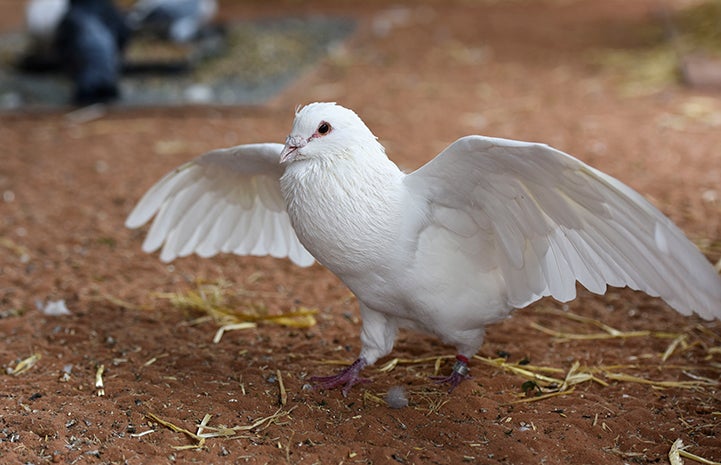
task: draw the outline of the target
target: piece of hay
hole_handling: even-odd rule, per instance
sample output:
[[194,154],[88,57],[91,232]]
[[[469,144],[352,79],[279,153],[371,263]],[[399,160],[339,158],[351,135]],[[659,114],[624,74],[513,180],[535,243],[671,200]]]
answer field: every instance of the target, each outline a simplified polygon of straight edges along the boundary
[[108,301],[112,304],[124,309],[133,310],[139,310],[140,306],[137,305],[119,298],[101,290],[98,290],[99,294],[99,299]]
[[165,357],[169,356],[169,354],[168,353],[165,353],[152,357],[142,364],[143,367],[147,367],[153,364],[158,360]]
[[543,313],[565,318],[574,321],[595,326],[600,328],[610,335],[617,336],[624,334],[624,332],[610,326],[598,320],[580,315],[571,312],[558,310],[558,309],[547,307],[543,307],[536,311]]
[[683,440],[679,438],[672,445],[668,454],[669,460],[671,465],[683,465],[684,461],[681,457],[687,458],[696,462],[708,465],[721,465],[721,463],[713,461],[691,453],[686,450],[687,446],[683,444]]
[[[565,374],[563,369],[553,367],[537,366],[527,364],[523,365],[507,362],[506,358],[490,358],[476,355],[472,358],[484,363],[524,378],[538,384],[539,388],[544,392],[560,392],[569,390],[574,386],[583,382],[592,381],[605,386],[609,386],[606,382],[594,375],[593,370],[587,367],[581,367],[580,362],[574,362],[563,378],[552,377],[548,374]],[[445,356],[429,357],[414,359],[393,358],[377,369],[382,372],[389,372],[395,369],[399,364],[422,364],[435,361],[435,373],[437,373],[440,364],[443,360],[455,358],[451,355]]]
[[131,433],[130,436],[131,437],[139,438],[144,436],[155,432],[155,430],[151,429],[149,430],[147,430],[140,433]]
[[184,428],[177,426],[170,422],[162,419],[156,415],[150,412],[146,412],[146,417],[155,422],[175,432],[178,432],[186,435],[197,442],[195,444],[188,446],[177,446],[173,448],[177,449],[202,448],[205,442],[205,438],[201,437],[190,431]]
[[612,339],[621,338],[644,337],[651,335],[651,332],[646,330],[625,332],[620,332],[612,334],[606,333],[580,334],[556,331],[552,330],[534,322],[529,323],[533,328],[546,334],[562,340],[591,340]]
[[188,309],[204,313],[222,325],[231,325],[243,323],[250,323],[267,322],[295,328],[309,328],[316,324],[315,316],[319,311],[301,306],[294,310],[278,314],[270,314],[264,303],[251,301],[247,298],[255,296],[259,293],[240,290],[234,293],[230,292],[231,285],[223,280],[216,283],[199,284],[195,290],[189,290],[184,293],[165,293],[157,294],[158,297],[169,300],[173,306],[184,309]]
[[259,419],[249,425],[229,427],[222,426],[218,427],[204,426],[204,430],[206,429],[213,432],[209,433],[204,432],[198,436],[205,438],[219,437],[226,436],[230,436],[242,431],[251,431],[259,428],[264,425],[267,426],[275,422],[281,417],[290,416],[291,412],[295,409],[295,406],[285,411],[281,408],[277,410],[274,414]]
[[558,390],[560,391],[564,391],[575,385],[583,383],[587,381],[593,381],[604,386],[608,386],[608,383],[596,377],[588,371],[580,371],[580,362],[574,360],[574,362],[567,372],[562,385]]
[[668,453],[669,460],[671,465],[683,465],[684,463],[680,456],[680,450],[682,450],[684,446],[682,439],[679,438],[673,443]]
[[581,334],[552,330],[534,322],[530,323],[532,327],[548,335],[564,340],[586,340],[609,339],[620,338],[643,337],[651,335],[651,331],[645,330],[624,332],[603,323],[597,320],[572,313],[551,308],[540,308],[537,312],[565,318],[573,321],[598,327],[605,332],[601,333]]
[[276,374],[279,386],[279,398],[280,404],[281,406],[285,406],[287,402],[287,394],[280,369],[276,369]]
[[414,359],[407,359],[395,358],[390,360],[380,367],[378,369],[379,371],[384,372],[389,372],[394,370],[397,365],[402,364],[423,364],[431,361],[435,361],[437,366],[436,373],[441,361],[445,359],[455,358],[453,356],[448,356],[443,356],[429,357]]
[[474,358],[483,362],[537,383],[543,392],[562,392],[570,389],[574,386],[583,382],[592,381],[605,386],[609,385],[606,382],[593,375],[592,370],[587,367],[582,368],[579,362],[575,361],[566,373],[563,379],[548,376],[542,373],[564,373],[562,369],[550,367],[540,367],[532,365],[521,365],[507,362],[504,358],[491,359],[476,355]]
[[425,416],[429,416],[432,414],[438,414],[441,408],[449,402],[450,402],[450,398],[446,398],[440,397],[435,400],[430,402],[428,411]]
[[150,412],[145,413],[147,418],[175,432],[182,433],[197,442],[193,444],[182,446],[172,446],[175,450],[198,449],[204,447],[206,440],[210,438],[226,437],[231,438],[237,435],[238,432],[255,430],[264,425],[268,426],[282,417],[289,416],[295,407],[293,407],[286,411],[279,409],[272,415],[258,419],[253,424],[233,427],[228,427],[221,425],[217,427],[207,425],[212,417],[208,414],[204,415],[195,433],[189,430],[162,419],[156,415]]
[[707,386],[718,386],[721,382],[712,380],[676,381],[652,380],[622,373],[605,372],[605,376],[610,379],[618,381],[630,382],[649,385],[659,389],[675,388],[686,389],[700,389]]
[[104,383],[103,378],[102,378],[105,368],[104,364],[100,364],[97,368],[95,378],[95,387],[97,396],[105,396]]
[[10,375],[17,376],[22,374],[26,372],[36,365],[36,364],[42,357],[40,353],[35,353],[22,360],[14,367],[6,367],[6,373]]
[[574,392],[575,388],[573,388],[563,391],[556,391],[543,394],[531,397],[527,397],[513,401],[506,405],[518,403],[525,403],[538,401],[547,399],[553,397],[571,394]]
[[671,356],[678,346],[680,344],[685,343],[687,336],[684,334],[680,335],[671,342],[662,356],[661,360],[665,363],[670,356]]
[[219,328],[216,333],[213,339],[213,343],[218,344],[225,332],[233,330],[252,329],[257,327],[257,323],[247,322],[242,322],[240,323],[233,323],[224,325]]
[[707,465],[721,465],[721,462],[713,461],[697,455],[689,452],[683,449],[679,450],[679,455],[685,458]]
[[363,403],[365,406],[368,402],[372,402],[378,405],[384,405],[385,403],[384,399],[374,394],[367,390],[363,390]]

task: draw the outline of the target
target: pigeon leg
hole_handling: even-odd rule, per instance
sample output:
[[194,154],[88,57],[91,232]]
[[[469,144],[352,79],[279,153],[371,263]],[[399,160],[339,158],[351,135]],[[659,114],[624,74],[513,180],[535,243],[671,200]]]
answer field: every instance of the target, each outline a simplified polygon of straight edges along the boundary
[[470,378],[468,365],[469,361],[464,355],[458,354],[456,357],[456,362],[450,375],[445,377],[441,376],[430,377],[438,384],[449,384],[450,386],[448,392],[452,392],[459,384],[465,380]]
[[371,382],[370,380],[359,376],[360,371],[368,364],[364,357],[359,357],[353,364],[334,375],[319,377],[311,377],[310,381],[315,384],[315,387],[323,389],[331,389],[343,386],[342,391],[343,396],[346,398],[350,390],[355,384]]

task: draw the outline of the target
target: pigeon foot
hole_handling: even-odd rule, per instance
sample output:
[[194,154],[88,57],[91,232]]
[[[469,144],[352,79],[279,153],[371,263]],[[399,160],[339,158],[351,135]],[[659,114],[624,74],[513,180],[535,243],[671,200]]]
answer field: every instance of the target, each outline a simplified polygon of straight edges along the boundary
[[447,384],[450,386],[448,392],[450,393],[465,380],[472,378],[469,374],[468,362],[469,362],[468,358],[460,354],[456,355],[456,362],[450,375],[448,376],[434,376],[430,378],[435,381],[436,384]]
[[314,387],[322,389],[330,389],[343,386],[342,391],[343,396],[346,398],[350,390],[355,384],[371,382],[370,380],[359,376],[360,371],[368,364],[363,357],[356,359],[353,364],[334,375],[319,377],[311,377],[310,380],[315,385]]

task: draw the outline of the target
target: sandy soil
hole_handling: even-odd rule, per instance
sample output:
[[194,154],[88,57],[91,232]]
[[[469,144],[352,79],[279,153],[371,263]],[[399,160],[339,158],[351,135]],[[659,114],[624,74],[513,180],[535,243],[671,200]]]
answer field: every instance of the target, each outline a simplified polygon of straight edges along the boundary
[[[64,113],[0,115],[0,362],[5,372],[14,370],[20,361],[35,354],[41,358],[24,374],[0,375],[0,462],[11,463],[668,463],[667,454],[676,438],[688,445],[688,452],[721,462],[721,324],[682,316],[654,298],[625,290],[612,290],[604,297],[583,292],[567,306],[548,300],[518,312],[490,329],[480,356],[495,360],[501,354],[515,367],[551,367],[544,374],[563,380],[577,361],[577,373],[594,375],[563,394],[538,400],[521,388],[527,379],[496,362],[472,361],[472,378],[450,395],[427,379],[435,373],[435,358],[454,355],[434,338],[402,332],[391,357],[414,360],[386,372],[371,367],[365,373],[374,382],[355,388],[346,399],[338,391],[322,392],[303,389],[310,375],[331,373],[336,367],[327,361],[353,361],[359,349],[360,322],[355,301],[339,281],[319,265],[306,270],[293,267],[287,260],[222,256],[205,261],[194,256],[166,265],[139,250],[144,231],[127,231],[122,223],[141,194],[166,171],[210,148],[257,141],[284,141],[296,104],[331,99],[355,109],[386,146],[391,157],[408,170],[421,165],[458,136],[476,133],[550,143],[619,178],[646,195],[685,230],[714,263],[721,257],[721,102],[713,91],[688,89],[672,84],[657,92],[627,97],[619,90],[623,78],[594,64],[596,51],[610,48],[642,49],[658,38],[656,1],[223,2],[223,14],[229,18],[288,14],[343,14],[357,18],[360,27],[343,47],[264,107],[111,110],[102,118],[81,122]],[[212,344],[217,324],[174,306],[159,294],[196,289],[197,283],[226,281],[240,297],[241,308],[267,308],[274,315],[303,307],[317,309],[316,324],[308,329],[265,323],[252,330],[228,332],[218,344]],[[575,334],[602,333],[597,326],[570,320],[556,309],[594,319],[633,336],[597,340],[565,340],[539,331],[538,326]],[[190,435],[172,431],[157,419],[195,432],[206,414],[209,426],[241,426],[231,437],[208,438],[200,448]],[[21,12],[14,2],[0,2],[0,28],[21,27]],[[409,396],[409,406],[392,410],[382,399],[391,387],[402,386]],[[64,299],[72,314],[45,316],[35,303]],[[104,366],[104,395],[94,386],[99,365]],[[440,358],[440,371],[451,369],[451,359]],[[665,361],[661,358],[674,341],[677,342]],[[280,380],[288,396],[282,406]]]

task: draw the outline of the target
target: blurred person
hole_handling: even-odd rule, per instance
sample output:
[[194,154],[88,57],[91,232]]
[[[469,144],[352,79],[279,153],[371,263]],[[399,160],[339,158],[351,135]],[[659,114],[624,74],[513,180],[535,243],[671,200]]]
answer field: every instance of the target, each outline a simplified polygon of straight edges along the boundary
[[130,30],[125,21],[124,17],[111,0],[70,0],[68,8],[58,26],[54,39],[55,51],[62,67],[72,79],[75,87],[73,99],[74,103],[83,105],[110,101],[119,97],[119,81],[121,69],[122,54],[130,37]]

